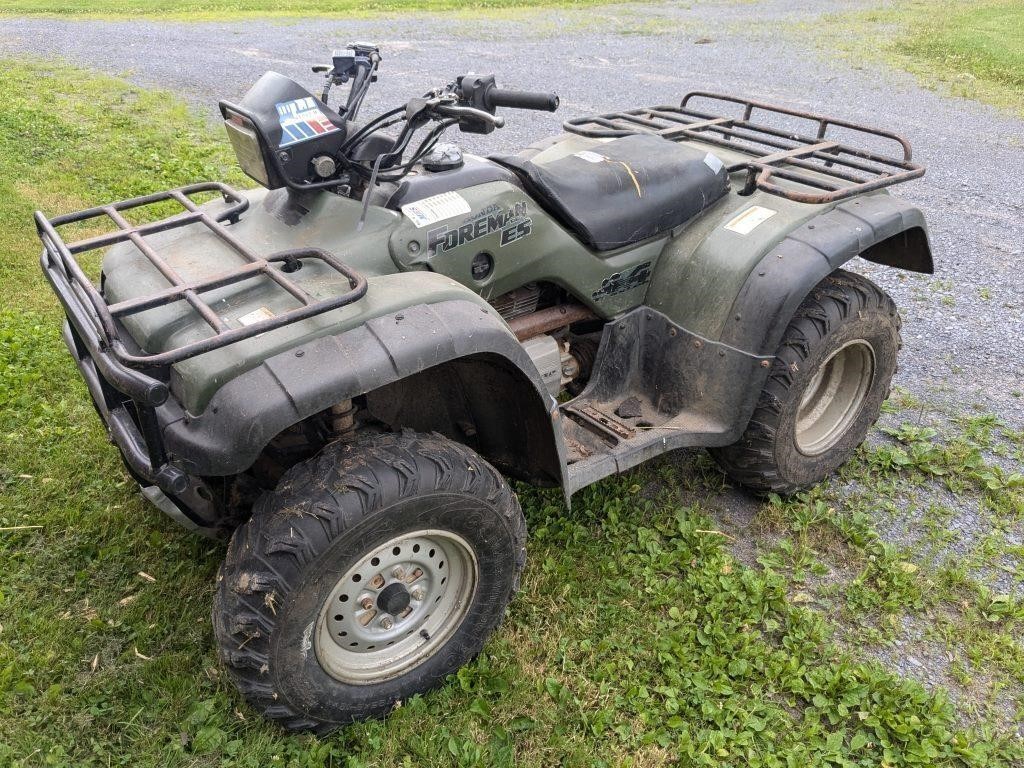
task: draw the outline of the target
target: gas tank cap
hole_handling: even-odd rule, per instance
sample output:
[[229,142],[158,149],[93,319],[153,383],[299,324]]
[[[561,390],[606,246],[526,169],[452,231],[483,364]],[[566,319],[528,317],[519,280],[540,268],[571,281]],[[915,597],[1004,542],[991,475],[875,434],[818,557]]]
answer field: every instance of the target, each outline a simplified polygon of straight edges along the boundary
[[425,170],[432,172],[441,172],[460,168],[464,163],[462,151],[457,145],[450,143],[439,144],[423,159],[422,164]]

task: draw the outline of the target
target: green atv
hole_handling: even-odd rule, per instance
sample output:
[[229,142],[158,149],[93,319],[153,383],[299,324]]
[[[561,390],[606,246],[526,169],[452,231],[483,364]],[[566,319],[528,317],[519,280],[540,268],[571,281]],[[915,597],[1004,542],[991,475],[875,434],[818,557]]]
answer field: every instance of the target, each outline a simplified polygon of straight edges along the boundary
[[[201,183],[52,218],[36,213],[44,270],[67,315],[63,336],[125,466],[154,505],[193,530],[232,536],[218,580],[213,619],[221,659],[249,703],[285,728],[323,732],[359,718],[383,715],[402,700],[438,684],[479,652],[517,588],[525,560],[525,519],[506,477],[573,492],[673,449],[704,446],[733,480],[756,492],[789,493],[821,481],[849,458],[877,417],[896,367],[901,325],[893,300],[871,282],[840,268],[854,257],[917,272],[933,271],[927,231],[921,211],[888,195],[885,187],[924,174],[903,138],[852,123],[710,92],[691,93],[677,106],[632,109],[567,121],[565,132],[511,155],[478,158],[439,141],[447,128],[483,135],[504,125],[495,108],[555,110],[556,95],[499,89],[491,76],[465,75],[364,123],[357,116],[381,60],[375,46],[359,45],[335,53],[319,98],[280,73],[266,73],[238,104],[220,102],[224,123],[242,169],[264,188],[240,192],[220,183]],[[328,106],[330,88],[349,83],[345,104]],[[74,241],[59,234],[67,224],[88,236]]]

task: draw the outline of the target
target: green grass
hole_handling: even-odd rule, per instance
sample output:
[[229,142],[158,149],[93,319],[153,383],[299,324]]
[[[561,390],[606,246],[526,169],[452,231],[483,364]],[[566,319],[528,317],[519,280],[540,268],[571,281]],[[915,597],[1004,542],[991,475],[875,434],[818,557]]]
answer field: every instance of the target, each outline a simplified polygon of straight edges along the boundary
[[583,7],[604,4],[614,0],[336,0],[326,3],[315,0],[66,0],[5,0],[0,10],[0,15],[37,15],[82,18],[113,18],[146,17],[173,20],[206,20],[263,17],[351,17],[415,11],[430,12],[445,11],[493,11],[515,9]]
[[[672,455],[577,494],[570,514],[555,493],[520,488],[530,530],[530,558],[521,591],[505,623],[478,658],[437,691],[406,702],[385,721],[357,724],[327,739],[284,735],[247,708],[218,669],[209,618],[213,578],[224,549],[179,529],[143,503],[105,437],[59,336],[59,313],[39,273],[30,211],[38,206],[51,213],[209,177],[238,181],[223,139],[171,97],[77,70],[1,62],[0,99],[0,394],[0,765],[7,766],[630,766],[1011,766],[1024,761],[1024,748],[1004,723],[1020,718],[1024,660],[1019,642],[1024,616],[1019,598],[1002,594],[977,573],[998,562],[1020,568],[1024,555],[997,532],[1021,529],[1024,493],[1015,474],[996,468],[1002,458],[1020,456],[1020,435],[982,414],[952,424],[949,436],[902,421],[921,419],[925,406],[905,392],[889,404],[892,436],[860,454],[839,479],[793,501],[767,501],[751,525],[733,526],[722,505],[723,479],[700,453]],[[937,564],[886,543],[874,525],[895,513],[896,498],[930,514],[937,537],[945,514],[934,505],[948,493],[983,510],[993,532],[963,560]],[[928,626],[928,641],[956,657],[949,694],[898,676],[882,658],[901,619],[908,616]]]
[[1024,115],[1024,4],[1017,0],[971,0],[964,2],[949,0],[899,0],[882,8],[828,17],[820,24],[813,25],[827,47],[838,46],[853,58],[880,58],[915,74],[923,82],[961,96],[981,100]]

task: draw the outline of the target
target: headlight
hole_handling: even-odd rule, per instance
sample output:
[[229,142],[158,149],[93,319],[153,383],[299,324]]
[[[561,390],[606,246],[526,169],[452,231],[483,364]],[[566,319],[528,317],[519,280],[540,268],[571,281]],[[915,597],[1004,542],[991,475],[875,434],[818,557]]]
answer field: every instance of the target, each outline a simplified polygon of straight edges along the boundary
[[240,167],[246,174],[264,186],[270,188],[269,174],[264,161],[264,157],[259,138],[251,122],[246,118],[238,114],[228,113],[225,123],[226,130]]

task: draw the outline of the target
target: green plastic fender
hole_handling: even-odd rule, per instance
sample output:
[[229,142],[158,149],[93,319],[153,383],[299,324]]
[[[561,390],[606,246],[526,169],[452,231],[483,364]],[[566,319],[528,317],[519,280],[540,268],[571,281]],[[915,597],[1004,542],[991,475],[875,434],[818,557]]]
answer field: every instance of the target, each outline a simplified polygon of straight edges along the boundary
[[913,271],[931,272],[933,268],[924,215],[913,205],[882,192],[829,206],[807,205],[760,193],[745,197],[735,195],[669,243],[658,261],[646,302],[692,333],[754,355],[772,355],[799,304],[824,277],[858,255],[875,262]]
[[348,306],[314,317],[176,364],[172,369],[171,390],[189,413],[197,414],[203,411],[212,397],[223,385],[275,355],[317,339],[337,335],[381,317],[398,314],[405,308],[416,305],[431,305],[454,300],[462,300],[478,306],[482,312],[504,325],[504,321],[482,297],[451,278],[436,273],[415,271],[367,277],[368,291],[362,299]]

